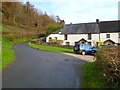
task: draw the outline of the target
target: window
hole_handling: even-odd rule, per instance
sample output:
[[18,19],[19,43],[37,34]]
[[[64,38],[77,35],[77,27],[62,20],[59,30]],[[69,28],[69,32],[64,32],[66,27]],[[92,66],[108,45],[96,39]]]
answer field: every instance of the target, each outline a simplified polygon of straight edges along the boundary
[[67,40],[67,34],[64,35],[64,40]]
[[70,42],[66,42],[66,45],[70,45]]
[[106,34],[106,38],[110,38],[110,34]]
[[57,39],[57,37],[53,37],[55,38],[56,41]]
[[91,40],[91,34],[88,34],[88,40]]
[[52,39],[52,37],[49,37],[49,39]]

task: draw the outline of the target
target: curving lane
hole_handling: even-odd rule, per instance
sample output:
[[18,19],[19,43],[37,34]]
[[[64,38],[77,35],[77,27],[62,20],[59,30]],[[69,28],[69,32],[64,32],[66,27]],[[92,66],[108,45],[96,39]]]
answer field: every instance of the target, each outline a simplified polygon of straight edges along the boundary
[[83,61],[77,58],[60,53],[43,51],[41,50],[34,49],[28,46],[28,43],[21,43],[13,46],[13,51],[14,49],[16,54],[16,58],[15,60],[12,64],[8,66],[8,68],[3,71],[3,76],[2,74],[3,79],[2,86],[3,84],[3,88],[80,88],[81,86],[81,67],[84,62],[85,64],[85,61]]

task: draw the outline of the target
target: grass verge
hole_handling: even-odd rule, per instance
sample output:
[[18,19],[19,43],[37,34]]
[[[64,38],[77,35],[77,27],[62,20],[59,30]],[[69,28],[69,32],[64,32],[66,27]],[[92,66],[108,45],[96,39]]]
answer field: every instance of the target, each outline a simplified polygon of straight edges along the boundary
[[11,48],[13,45],[21,42],[31,41],[33,39],[31,38],[26,38],[18,39],[12,42],[10,41],[9,40],[7,37],[3,36],[2,39],[2,66],[0,68],[4,69],[5,68],[14,60],[14,52]]
[[90,63],[86,63],[84,64],[82,70],[83,68],[82,77],[82,88],[120,88],[120,87],[116,86],[112,86],[107,84],[107,80],[102,77],[99,73],[100,72],[99,69],[97,69],[95,65],[96,63],[97,62],[92,62]]
[[59,47],[51,46],[43,45],[39,45],[32,43],[30,43],[29,46],[34,48],[46,51],[56,52],[65,53],[74,53],[73,50],[74,49],[68,49]]
[[[31,33],[31,31],[27,31],[23,29],[16,27],[9,26],[9,27],[5,25],[2,26],[0,26],[0,30],[5,31],[3,32],[8,31],[10,31],[10,33],[3,33],[2,38],[2,53],[0,53],[0,56],[2,56],[2,60],[0,60],[0,68],[1,70],[7,67],[14,59],[14,55],[15,55],[13,50],[11,48],[13,45],[21,42],[24,42],[33,40],[29,34],[29,37],[18,37],[16,37],[20,35],[18,34],[22,34],[22,36],[23,36],[24,33],[29,33],[27,34]],[[14,40],[11,40],[10,42],[10,37],[9,37],[11,34]]]

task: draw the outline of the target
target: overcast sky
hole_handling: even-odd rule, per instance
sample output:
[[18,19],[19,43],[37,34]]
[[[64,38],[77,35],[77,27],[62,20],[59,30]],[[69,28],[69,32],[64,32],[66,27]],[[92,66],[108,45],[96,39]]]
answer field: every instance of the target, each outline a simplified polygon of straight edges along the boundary
[[61,19],[64,19],[66,24],[69,24],[70,22],[75,23],[81,23],[94,22],[97,20],[95,19],[100,19],[100,21],[102,21],[117,20],[118,18],[118,4],[119,0],[24,0],[24,2],[26,1],[30,1],[30,3],[34,5],[36,9],[37,8],[39,11],[40,9],[44,12],[46,11],[48,15],[59,15]]

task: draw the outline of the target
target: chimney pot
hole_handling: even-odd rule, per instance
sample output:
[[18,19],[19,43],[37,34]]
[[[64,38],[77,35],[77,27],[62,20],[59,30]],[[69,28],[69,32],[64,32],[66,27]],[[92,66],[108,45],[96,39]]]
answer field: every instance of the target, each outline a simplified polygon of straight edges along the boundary
[[96,23],[99,23],[99,19],[96,19]]

